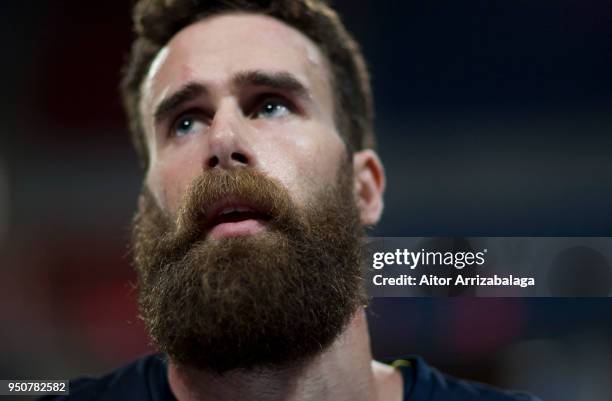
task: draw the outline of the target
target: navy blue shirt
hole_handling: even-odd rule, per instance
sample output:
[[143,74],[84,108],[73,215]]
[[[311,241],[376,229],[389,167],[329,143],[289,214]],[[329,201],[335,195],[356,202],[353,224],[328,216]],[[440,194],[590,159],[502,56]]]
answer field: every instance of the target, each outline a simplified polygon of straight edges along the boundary
[[[44,396],[39,401],[147,401],[176,401],[170,389],[167,377],[167,366],[165,357],[158,355],[152,355],[142,358],[122,368],[100,378],[82,378],[70,382],[70,396]],[[420,357],[412,357],[395,364],[402,374],[404,379],[404,401],[539,401],[531,396],[502,391],[483,384],[456,379],[441,373],[428,365]]]

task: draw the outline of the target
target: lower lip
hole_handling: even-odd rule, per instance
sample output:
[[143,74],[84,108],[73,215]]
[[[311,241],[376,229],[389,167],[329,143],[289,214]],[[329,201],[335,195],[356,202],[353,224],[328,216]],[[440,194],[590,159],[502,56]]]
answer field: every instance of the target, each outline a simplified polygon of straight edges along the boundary
[[254,219],[241,220],[243,221],[221,223],[214,226],[209,232],[209,236],[214,239],[228,238],[233,237],[245,236],[257,234],[265,229],[265,221]]

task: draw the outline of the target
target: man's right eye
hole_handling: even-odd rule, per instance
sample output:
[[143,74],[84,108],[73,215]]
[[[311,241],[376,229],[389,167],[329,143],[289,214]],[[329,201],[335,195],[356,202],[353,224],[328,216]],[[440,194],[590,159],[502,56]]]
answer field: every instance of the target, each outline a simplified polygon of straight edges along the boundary
[[172,135],[179,137],[194,133],[201,129],[204,124],[195,117],[191,115],[186,115],[179,118],[174,125],[172,131]]

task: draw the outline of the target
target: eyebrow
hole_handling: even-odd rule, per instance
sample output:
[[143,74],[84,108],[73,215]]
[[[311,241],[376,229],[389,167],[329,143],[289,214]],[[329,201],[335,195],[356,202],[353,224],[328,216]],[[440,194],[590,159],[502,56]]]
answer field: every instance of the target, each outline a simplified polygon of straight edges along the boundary
[[[251,86],[266,87],[272,89],[290,93],[299,98],[306,99],[310,98],[309,92],[306,86],[297,78],[293,74],[286,72],[267,72],[259,70],[237,72],[232,78],[232,84],[238,88],[243,88]],[[157,106],[153,115],[156,122],[163,120],[175,110],[183,104],[209,93],[208,87],[198,82],[189,82],[174,93],[163,100]]]
[[240,87],[255,86],[260,86],[292,93],[299,97],[308,98],[309,93],[305,85],[297,78],[292,74],[288,72],[267,72],[259,70],[240,72],[234,75],[232,80],[236,86]]
[[177,108],[184,103],[188,102],[198,97],[208,93],[208,89],[202,84],[195,82],[190,82],[171,95],[160,102],[156,108],[154,114],[154,118],[157,123],[173,112]]

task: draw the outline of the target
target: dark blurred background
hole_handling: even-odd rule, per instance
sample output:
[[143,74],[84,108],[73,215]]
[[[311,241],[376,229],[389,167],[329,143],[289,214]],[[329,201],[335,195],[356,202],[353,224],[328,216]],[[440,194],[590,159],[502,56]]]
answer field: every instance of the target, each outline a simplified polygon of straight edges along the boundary
[[[384,220],[372,234],[382,236],[511,235],[551,236],[612,235],[612,5],[607,1],[554,0],[489,2],[485,1],[334,1],[343,18],[362,45],[371,68],[376,99],[379,148],[389,180]],[[119,71],[132,39],[127,1],[87,2],[72,0],[47,2],[0,2],[0,34],[4,40],[1,68],[3,104],[0,111],[0,378],[67,378],[85,374],[99,374],[150,351],[143,328],[137,319],[127,241],[141,175],[129,141],[118,97]],[[546,399],[558,401],[612,401],[612,303],[607,298],[573,299],[568,298],[524,299],[411,298],[374,300],[369,310],[374,354],[385,360],[417,352],[442,369],[464,377],[530,390]]]

